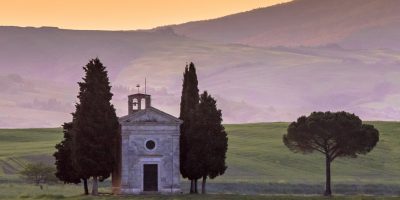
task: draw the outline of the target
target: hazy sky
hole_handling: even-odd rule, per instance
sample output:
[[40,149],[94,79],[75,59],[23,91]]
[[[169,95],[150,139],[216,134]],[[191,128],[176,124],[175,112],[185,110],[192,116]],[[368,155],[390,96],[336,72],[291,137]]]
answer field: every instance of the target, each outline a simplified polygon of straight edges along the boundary
[[249,10],[260,7],[264,7],[284,2],[287,2],[291,0],[0,0],[0,26],[8,25],[13,26],[56,26],[62,28],[74,29],[119,30],[146,29],[164,25],[180,23],[196,20],[209,19]]

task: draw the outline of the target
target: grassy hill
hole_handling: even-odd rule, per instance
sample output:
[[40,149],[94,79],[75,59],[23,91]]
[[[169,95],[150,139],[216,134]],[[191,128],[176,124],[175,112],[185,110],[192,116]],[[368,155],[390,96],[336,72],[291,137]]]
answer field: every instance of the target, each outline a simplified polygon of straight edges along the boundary
[[[209,192],[260,194],[258,193],[290,193],[313,194],[322,193],[324,180],[324,159],[318,153],[306,155],[292,153],[282,144],[282,136],[286,131],[288,123],[258,123],[256,124],[248,124],[226,125],[229,139],[229,145],[227,159],[228,169],[225,175],[209,181]],[[376,126],[380,132],[380,141],[373,151],[356,159],[337,159],[332,166],[332,173],[335,193],[352,194],[360,193],[400,195],[400,122],[369,122]],[[54,145],[62,139],[62,130],[58,128],[52,129],[0,129],[0,185],[0,194],[2,187],[8,184],[18,185],[20,179],[16,173],[28,162],[41,162],[54,163],[52,156],[54,149]],[[74,186],[63,186],[60,188],[54,189],[62,194],[62,191],[73,191],[77,194],[81,193],[81,188]],[[108,182],[103,184],[103,191],[108,191]],[[185,181],[182,185],[185,191],[188,184]]]
[[52,155],[56,149],[54,147],[63,137],[61,128],[53,128],[51,129],[0,129],[0,180],[9,179],[14,179],[15,174],[28,162],[43,162],[51,164],[53,161]]
[[[220,181],[237,182],[235,181],[256,182],[295,183],[319,183],[324,181],[324,157],[318,153],[306,155],[292,153],[282,144],[282,135],[286,133],[287,123],[264,123],[258,124],[228,125],[229,141],[228,163],[229,169],[227,175],[220,179]],[[400,149],[400,123],[390,122],[371,122],[377,127],[380,132],[380,141],[374,150],[368,154],[355,159],[346,158],[338,159],[333,162],[333,182],[340,183],[353,183],[357,184],[374,183],[388,183],[399,184],[400,182]]]

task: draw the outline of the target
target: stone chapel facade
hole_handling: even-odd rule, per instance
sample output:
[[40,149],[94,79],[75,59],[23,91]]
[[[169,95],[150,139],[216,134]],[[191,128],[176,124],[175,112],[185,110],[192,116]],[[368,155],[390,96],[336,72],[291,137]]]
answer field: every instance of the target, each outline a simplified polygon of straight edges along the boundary
[[154,193],[179,193],[180,191],[179,145],[180,125],[182,121],[175,117],[159,110],[151,106],[151,95],[138,93],[128,96],[128,115],[119,118],[121,128],[120,147],[120,152],[117,152],[120,161],[117,168],[112,175],[112,189],[114,194],[131,194]]

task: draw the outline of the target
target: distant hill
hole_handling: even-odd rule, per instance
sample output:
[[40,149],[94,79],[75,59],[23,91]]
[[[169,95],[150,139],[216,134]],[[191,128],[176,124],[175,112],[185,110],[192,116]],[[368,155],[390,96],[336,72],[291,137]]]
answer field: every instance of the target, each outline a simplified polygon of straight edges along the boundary
[[273,6],[227,16],[216,19],[192,22],[179,25],[171,26],[177,33],[193,38],[214,42],[246,44],[246,45],[270,47],[273,46],[318,46],[330,44],[339,44],[344,47],[359,48],[393,48],[400,49],[400,42],[392,43],[398,40],[398,36],[400,32],[400,1],[396,0],[294,0],[294,1]]
[[290,2],[215,19],[157,28],[152,30],[132,31],[101,31],[67,30],[50,27],[35,28],[29,27],[0,27],[0,127],[54,127],[71,120],[78,89],[77,83],[83,76],[82,67],[92,58],[99,57],[107,67],[112,85],[113,101],[119,116],[127,114],[127,95],[137,92],[135,86],[146,78],[148,82],[147,90],[152,96],[154,106],[174,115],[178,115],[183,72],[186,63],[193,61],[197,68],[200,90],[207,90],[218,99],[218,107],[222,109],[224,123],[234,123],[272,121],[290,121],[316,110],[345,110],[354,113],[367,120],[400,120],[400,44],[399,40],[400,30],[400,0],[297,0]]
[[291,121],[302,115],[315,110],[346,110],[360,115],[363,119],[376,120],[399,120],[400,110],[396,102],[400,102],[400,88],[399,75],[400,51],[386,49],[370,49],[366,50],[346,49],[338,45],[331,45],[320,47],[279,47],[269,48],[230,44],[222,44],[199,40],[177,35],[169,28],[150,31],[86,31],[66,30],[48,27],[40,28],[0,27],[0,127],[55,127],[71,119],[78,90],[77,82],[81,80],[83,73],[82,67],[92,58],[99,57],[108,68],[112,84],[113,100],[119,116],[125,115],[127,111],[127,95],[137,92],[135,86],[147,77],[148,85],[147,91],[153,98],[153,106],[177,116],[179,107],[183,71],[186,63],[192,61],[196,64],[201,90],[207,90],[218,99],[218,107],[222,109],[225,123],[257,122],[264,121]]
[[27,27],[0,27],[0,67],[2,72],[17,73],[24,76],[49,76],[60,81],[72,79],[77,81],[80,80],[81,68],[87,62],[89,58],[100,57],[105,63],[112,63],[111,77],[117,73],[130,62],[151,50],[161,43],[172,46],[185,38],[177,36],[172,32],[168,32],[163,30],[153,31],[89,31],[69,30],[59,29],[55,27],[43,27],[39,28]]

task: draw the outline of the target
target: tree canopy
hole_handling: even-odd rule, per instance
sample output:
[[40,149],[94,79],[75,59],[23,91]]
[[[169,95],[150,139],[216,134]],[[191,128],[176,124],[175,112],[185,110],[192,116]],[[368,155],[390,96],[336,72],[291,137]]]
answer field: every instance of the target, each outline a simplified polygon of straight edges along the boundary
[[199,104],[196,108],[193,116],[196,120],[191,131],[197,148],[193,148],[193,155],[189,154],[195,161],[196,166],[194,166],[198,175],[203,178],[202,193],[205,193],[206,178],[208,177],[212,179],[223,174],[227,168],[225,161],[228,143],[227,145],[228,138],[222,123],[222,112],[217,107],[216,100],[205,90],[201,95]]
[[326,182],[325,195],[329,196],[331,195],[330,172],[330,164],[335,158],[342,157],[350,157],[355,158],[360,154],[365,154],[371,151],[376,145],[379,140],[379,132],[372,125],[364,124],[358,116],[343,111],[341,112],[314,112],[307,116],[302,116],[288,126],[287,133],[283,137],[283,142],[291,151],[305,153],[319,152],[325,155],[326,167]]
[[201,178],[196,173],[195,166],[193,166],[194,163],[188,159],[193,159],[189,154],[190,149],[197,148],[192,145],[196,145],[192,139],[192,133],[190,131],[194,125],[195,120],[193,116],[195,109],[199,102],[199,96],[198,83],[195,65],[191,63],[185,67],[185,71],[183,75],[183,80],[181,101],[180,108],[180,118],[183,122],[180,128],[181,133],[180,136],[180,170],[183,177],[191,180],[191,192],[192,194],[197,187],[194,186],[196,179]]
[[42,189],[42,185],[40,184],[44,184],[57,181],[56,177],[54,175],[55,170],[53,166],[45,164],[41,162],[37,163],[30,163],[25,166],[23,170],[19,172],[22,177],[28,181],[40,186],[41,190]]
[[217,109],[216,100],[209,95],[206,91],[199,97],[198,83],[195,66],[191,62],[185,69],[183,76],[183,83],[181,101],[180,119],[184,121],[181,126],[180,145],[180,168],[182,176],[191,180],[190,193],[197,193],[197,183],[198,179],[203,178],[202,193],[205,193],[205,185],[207,177],[214,178],[224,173],[227,167],[225,162],[227,147],[227,135],[222,124],[222,114],[221,110]]
[[72,127],[72,122],[68,123],[64,123],[63,126],[64,139],[58,144],[54,147],[58,150],[54,153],[54,155],[56,162],[55,161],[56,168],[56,172],[55,174],[57,178],[65,183],[72,183],[76,184],[81,182],[81,178],[78,171],[75,169],[72,163],[72,131],[71,133]]
[[76,104],[76,110],[73,116],[73,130],[74,135],[73,140],[73,159],[75,168],[79,171],[80,175],[86,178],[93,177],[93,189],[92,194],[97,195],[97,179],[103,180],[110,176],[117,161],[116,154],[116,148],[118,137],[119,123],[113,106],[110,102],[112,98],[111,88],[106,68],[98,58],[92,60],[83,68],[86,73],[83,82],[79,82],[80,91],[78,97],[80,102]]

